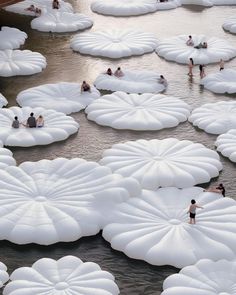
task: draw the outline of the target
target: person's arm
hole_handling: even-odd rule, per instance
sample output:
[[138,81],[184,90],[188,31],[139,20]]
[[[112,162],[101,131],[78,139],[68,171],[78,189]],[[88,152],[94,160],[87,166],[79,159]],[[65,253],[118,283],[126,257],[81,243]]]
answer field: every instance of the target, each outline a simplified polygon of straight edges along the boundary
[[196,205],[195,204],[196,208],[204,209],[205,208],[198,205]]

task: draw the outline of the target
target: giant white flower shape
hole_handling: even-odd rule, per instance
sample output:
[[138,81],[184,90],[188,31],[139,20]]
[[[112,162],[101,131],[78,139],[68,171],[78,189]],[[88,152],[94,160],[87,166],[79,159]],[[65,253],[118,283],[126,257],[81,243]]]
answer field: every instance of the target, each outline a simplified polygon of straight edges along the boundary
[[[41,9],[42,12],[45,13],[52,11],[52,1],[50,0],[26,0],[15,4],[5,7],[5,10],[15,13],[26,15],[36,16],[35,13],[28,10],[26,9],[29,7],[32,5],[33,5],[38,8]],[[62,0],[59,0],[60,7],[59,10],[61,12],[73,12],[73,9],[71,4]]]
[[[61,112],[57,112],[53,110],[48,110],[38,107],[39,108],[22,107],[24,108],[16,107],[12,107],[10,108],[0,109],[0,139],[4,145],[9,146],[20,146],[25,147],[37,145],[43,145],[50,144],[54,142],[67,139],[70,135],[77,132],[79,128],[79,124],[71,117],[67,116]],[[28,128],[22,125],[17,129],[11,127],[15,116],[17,116],[20,122],[25,125],[28,118],[31,112],[33,112],[36,118],[40,115],[42,115],[45,123],[43,128]]]
[[124,76],[120,77],[117,77],[114,75],[111,76],[103,73],[99,75],[96,79],[94,83],[97,89],[107,90],[114,91],[123,91],[129,93],[156,93],[164,91],[165,87],[163,84],[158,83],[158,79],[160,78],[160,74],[153,71],[146,71],[148,70],[140,71],[127,71],[123,71]]
[[2,288],[5,283],[9,280],[9,276],[7,272],[7,268],[5,264],[1,262],[0,263],[0,288]]
[[27,38],[27,34],[24,32],[19,30],[19,29],[3,26],[0,31],[0,41],[1,39],[0,46],[0,50],[10,49],[14,49],[18,48],[25,43],[25,39]]
[[173,0],[166,2],[158,2],[155,0],[119,0],[121,1],[113,0],[95,0],[91,5],[92,12],[93,11],[102,14],[106,15],[121,16],[127,16],[140,15],[149,13],[154,12],[158,10],[164,10],[173,9],[181,5],[181,3],[177,0]]
[[218,136],[215,144],[217,147],[217,151],[221,152],[224,156],[229,158],[232,162],[236,162],[236,129],[231,129],[226,133],[222,134],[219,136]]
[[16,294],[21,295],[25,294],[44,295],[44,294],[51,295],[78,295],[82,294],[91,295],[119,295],[119,289],[114,280],[113,275],[106,271],[102,271],[98,264],[91,262],[83,262],[78,258],[74,256],[65,256],[57,261],[49,258],[43,258],[37,261],[30,267],[22,267],[17,269],[11,274],[10,278],[12,281],[5,288],[3,292],[4,295],[12,295]]
[[87,116],[89,120],[92,120],[101,125],[108,126],[118,129],[128,129],[141,131],[144,130],[159,130],[164,128],[168,128],[176,126],[181,122],[185,122],[190,114],[190,107],[180,99],[174,97],[158,94],[154,95],[149,93],[140,95],[136,94],[127,94],[124,92],[115,92],[115,93],[103,96],[90,104],[86,109]]
[[0,93],[0,108],[2,108],[2,107],[7,105],[8,103],[7,99]]
[[20,106],[41,107],[47,109],[51,109],[67,114],[74,112],[78,112],[100,96],[99,91],[95,87],[91,86],[91,92],[81,92],[81,83],[74,83],[62,82],[55,84],[46,84],[24,90],[17,95],[17,101]]
[[0,76],[7,77],[19,75],[30,75],[41,72],[46,66],[47,65],[46,60],[44,56],[37,52],[33,52],[29,50],[13,50],[7,49],[9,50],[0,50]]
[[100,231],[104,224],[107,213],[111,211],[115,204],[125,201],[129,197],[140,193],[138,182],[133,179],[123,179],[120,175],[112,174],[110,168],[102,167],[94,162],[88,162],[82,159],[75,158],[71,160],[60,158],[51,161],[47,160],[42,160],[38,162],[25,162],[18,167],[9,166],[0,171],[0,210],[1,214],[0,219],[0,239],[5,239],[17,244],[38,243],[36,244],[47,245],[61,241],[65,242],[74,241],[83,236],[87,236],[96,234]]
[[154,0],[128,0],[130,1],[124,0],[97,0],[91,3],[91,10],[98,13],[106,15],[121,16],[125,16],[140,15],[156,11],[156,1]]
[[207,89],[215,93],[230,93],[228,94],[236,93],[236,70],[230,69],[225,69],[223,70],[213,74],[208,75],[201,80],[201,84]]
[[109,30],[105,31],[101,31],[86,33],[78,34],[72,39],[71,44],[71,48],[75,51],[79,51],[80,53],[87,54],[95,56],[100,56],[112,58],[120,58],[135,55],[140,55],[154,51],[157,44],[157,40],[153,34],[134,30]]
[[[128,256],[132,258],[144,260],[153,265],[172,265],[180,268],[194,263],[203,258],[209,258],[215,260],[223,258],[228,259],[234,258],[236,253],[235,245],[236,241],[236,202],[232,199],[224,198],[220,195],[215,193],[203,192],[201,188],[195,187],[183,189],[172,188],[162,188],[156,191],[143,190],[142,195],[138,198],[133,198],[119,205],[113,212],[109,222],[105,227],[103,231],[103,237],[111,243],[112,248],[123,252]],[[189,218],[187,214],[191,199],[195,199],[198,204],[204,208],[197,211],[196,224],[194,225],[188,223]]]
[[184,294],[193,295],[201,294],[210,295],[236,295],[236,261],[220,260],[216,262],[208,259],[202,259],[194,265],[185,267],[179,273],[170,276],[164,281],[163,286],[164,291],[160,295],[186,295]]
[[76,13],[65,12],[61,12],[56,10],[57,11],[52,11],[41,15],[40,17],[36,18],[31,21],[31,25],[32,29],[35,29],[39,31],[48,32],[54,32],[58,33],[63,32],[75,32],[73,31],[83,30],[92,26],[93,25],[93,21],[88,17],[82,14]]
[[218,176],[222,166],[219,160],[219,156],[216,152],[205,147],[201,144],[185,140],[180,141],[174,138],[168,138],[163,140],[159,140],[155,139],[151,140],[145,140],[129,141],[125,143],[117,144],[113,145],[111,149],[106,150],[100,163],[109,167],[116,173],[118,173],[124,176],[131,176],[137,179],[143,188],[151,189],[155,189],[159,187],[164,187],[173,186],[181,188],[195,185],[199,183],[209,182],[212,177]]
[[16,162],[11,151],[9,149],[3,148],[2,142],[0,140],[0,169],[2,169],[8,166],[15,166],[16,164]]
[[231,17],[224,22],[223,27],[225,30],[230,32],[236,34],[236,17],[234,16],[232,17]]
[[236,101],[221,101],[214,103],[209,103],[205,104],[198,108],[194,109],[189,117],[189,121],[194,125],[208,133],[215,134],[221,134],[227,132],[228,130],[236,128]]
[[156,50],[157,54],[165,58],[165,59],[185,64],[189,63],[189,58],[193,58],[194,64],[206,64],[218,62],[222,59],[226,61],[236,56],[236,49],[232,46],[225,40],[214,37],[209,38],[204,35],[192,35],[195,46],[200,43],[207,42],[208,48],[197,49],[192,46],[187,46],[186,42],[188,39],[188,35],[180,35],[162,41],[158,43]]

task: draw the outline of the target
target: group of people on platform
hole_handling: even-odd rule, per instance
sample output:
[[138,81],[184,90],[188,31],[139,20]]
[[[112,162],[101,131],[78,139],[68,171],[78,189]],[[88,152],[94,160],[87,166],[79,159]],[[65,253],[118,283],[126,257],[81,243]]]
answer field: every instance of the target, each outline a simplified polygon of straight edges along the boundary
[[[106,72],[107,75],[112,76],[114,75],[115,77],[120,78],[124,76],[125,76],[125,74],[121,69],[121,67],[118,67],[114,73],[112,72],[111,68],[108,68]],[[168,84],[168,83],[164,76],[162,75],[160,75],[160,76],[157,80],[158,83],[163,84],[166,88]]]
[[13,121],[12,124],[12,128],[17,129],[22,125],[25,127],[30,128],[40,128],[44,127],[44,119],[42,115],[38,115],[40,116],[36,119],[34,115],[34,113],[31,113],[27,120],[25,124],[19,122],[19,120],[17,116],[15,116]]
[[189,39],[186,41],[186,45],[189,46],[191,46],[197,49],[207,49],[208,47],[208,46],[207,42],[200,42],[198,45],[194,46],[194,42],[191,35],[189,35]]
[[[31,5],[24,10],[27,11],[35,13],[35,16],[40,16],[42,14],[42,10],[34,5],[33,4]],[[52,9],[59,9],[60,7],[60,5],[59,0],[53,0],[52,3]]]
[[121,67],[118,67],[114,73],[112,72],[111,68],[108,68],[106,72],[107,75],[112,76],[113,75],[117,77],[118,78],[123,77],[125,75],[121,69]]

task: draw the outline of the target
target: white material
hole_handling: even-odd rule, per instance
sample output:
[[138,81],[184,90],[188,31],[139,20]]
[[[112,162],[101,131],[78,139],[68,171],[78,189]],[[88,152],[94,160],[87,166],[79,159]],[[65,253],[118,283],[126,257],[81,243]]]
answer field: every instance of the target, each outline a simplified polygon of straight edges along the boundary
[[76,13],[65,12],[61,12],[55,9],[53,9],[55,10],[41,15],[40,17],[36,18],[31,21],[31,25],[32,29],[35,29],[39,31],[48,32],[58,32],[56,33],[65,32],[72,32],[86,29],[92,26],[93,24],[92,20],[88,17],[82,14]]
[[215,144],[217,147],[217,151],[221,152],[224,156],[229,158],[231,161],[236,162],[236,129],[231,129],[226,133],[219,136],[218,136]]
[[0,263],[0,288],[2,288],[5,283],[9,280],[9,276],[7,272],[7,268],[5,264],[1,262]]
[[40,295],[74,295],[76,294],[81,295],[119,295],[119,289],[114,280],[113,275],[106,271],[102,271],[98,264],[91,262],[85,262],[85,263],[75,256],[65,256],[56,261],[49,258],[43,258],[34,263],[31,267],[22,267],[17,269],[11,274],[10,278],[12,281],[5,288],[3,292],[4,295],[16,295],[14,294],[23,295],[29,294]]
[[27,34],[24,32],[19,30],[19,29],[3,26],[0,31],[0,41],[1,39],[0,46],[0,50],[10,49],[14,49],[18,48],[25,43],[25,39],[27,38]]
[[8,166],[15,166],[16,164],[16,162],[11,151],[9,149],[3,148],[2,142],[0,140],[0,169],[3,169]]
[[0,179],[1,183],[0,192],[0,239],[5,239],[18,244],[35,243],[45,245],[53,244],[60,241],[67,242],[78,240],[80,237],[94,235],[100,231],[104,224],[104,220],[116,203],[122,202],[131,196],[139,194],[140,190],[137,181],[129,178],[123,179],[120,175],[112,174],[110,168],[102,167],[94,162],[88,162],[82,159],[75,158],[70,160],[62,158],[58,158],[52,161],[46,160],[42,160],[38,162],[25,162],[18,167],[11,166],[0,171]]
[[[0,109],[0,139],[4,145],[9,146],[20,146],[25,147],[37,145],[44,145],[52,143],[58,141],[67,139],[70,135],[77,132],[79,128],[79,124],[71,117],[67,116],[62,113],[57,112],[53,110],[47,110],[39,107],[37,108],[23,107],[25,108],[15,107]],[[28,128],[24,126],[20,125],[20,128],[16,129],[11,127],[15,116],[17,116],[20,123],[26,124],[28,118],[32,111],[37,119],[39,115],[42,115],[45,123],[43,128]]]
[[125,16],[140,15],[156,11],[156,0],[134,0],[136,1],[131,0],[127,1],[128,0],[97,0],[91,3],[91,10],[98,13],[106,15],[121,16]]
[[179,0],[169,0],[166,2],[156,2],[156,9],[159,10],[167,10],[174,9],[180,6],[181,6],[181,1]]
[[204,78],[201,80],[201,84],[207,89],[215,93],[230,93],[228,94],[236,93],[236,70],[230,69],[225,69],[216,73],[208,75]]
[[[131,198],[126,202],[119,205],[110,218],[110,223],[103,229],[103,237],[111,243],[112,248],[123,252],[128,256],[132,258],[144,260],[153,265],[172,265],[179,268],[192,264],[203,258],[209,258],[214,260],[221,259],[234,259],[236,252],[235,244],[236,242],[236,203],[233,199],[227,198],[223,198],[220,194],[205,192],[201,188],[197,187],[187,188],[182,190],[168,187],[153,191],[143,190],[142,196],[138,198]],[[191,199],[195,199],[197,203],[205,209],[197,209],[196,224],[194,225],[188,223],[189,217],[187,213],[189,208]],[[197,290],[194,294],[209,295],[206,293],[197,293]],[[179,294],[189,295],[190,293],[183,293],[176,293]]]
[[[234,17],[231,17],[224,22],[223,27],[225,30],[230,32],[236,34],[236,16],[232,16]],[[236,0],[235,3],[236,5]]]
[[193,125],[203,130],[208,133],[215,134],[221,134],[227,132],[228,130],[236,128],[236,101],[219,101],[221,102],[211,103],[205,104],[198,108],[194,109],[192,113],[189,118],[189,121],[193,123]]
[[[27,10],[26,9],[32,5],[33,5],[39,9],[41,9],[42,13],[46,13],[52,11],[52,0],[26,0],[21,2],[5,7],[5,10],[16,13],[27,15],[35,16],[35,13]],[[71,4],[62,0],[59,0],[60,7],[58,11],[63,12],[73,12],[73,9]]]
[[177,0],[171,0],[167,2],[159,2],[156,0],[97,0],[91,3],[91,10],[98,13],[106,15],[121,16],[127,16],[140,15],[149,13],[154,12],[158,10],[164,10],[173,9],[181,5],[179,1]]
[[86,33],[78,34],[72,39],[71,44],[71,48],[75,51],[79,51],[80,53],[92,55],[96,56],[100,56],[112,58],[118,58],[135,55],[142,55],[142,54],[154,51],[157,44],[157,40],[153,34],[134,30],[108,30],[106,31],[101,31]]
[[149,71],[145,70],[141,71],[133,71],[121,70],[125,75],[121,77],[117,77],[114,75],[111,76],[103,73],[98,76],[95,81],[94,84],[98,89],[114,91],[123,91],[129,93],[156,93],[164,91],[165,87],[163,84],[158,83],[158,79],[160,78],[160,74],[153,71]]
[[157,94],[144,94],[140,95],[136,94],[127,94],[124,92],[115,92],[115,93],[101,97],[93,102],[85,109],[89,120],[92,120],[101,125],[108,126],[118,129],[128,129],[141,131],[142,130],[159,130],[164,128],[168,128],[176,126],[181,122],[185,122],[190,114],[190,107],[180,99],[174,97]]
[[19,75],[30,75],[41,72],[46,66],[47,65],[46,60],[44,56],[37,52],[33,52],[29,50],[13,50],[7,49],[9,50],[0,50],[0,76],[7,77]]
[[2,108],[2,107],[7,105],[8,103],[8,102],[4,96],[0,93],[0,108]]
[[17,95],[17,102],[20,106],[41,107],[48,109],[53,109],[60,112],[67,114],[74,112],[78,112],[83,109],[94,100],[100,96],[99,91],[95,87],[91,86],[91,92],[81,92],[81,83],[76,83],[62,82],[55,84],[46,84],[24,90]]
[[156,189],[161,186],[162,187],[174,186],[182,188],[192,186],[200,183],[209,182],[212,177],[218,176],[222,166],[219,160],[219,155],[214,151],[207,148],[201,144],[185,140],[180,141],[174,138],[168,138],[161,140],[156,139],[150,140],[145,140],[129,141],[125,143],[117,144],[113,145],[111,149],[106,150],[100,163],[109,167],[116,173],[118,173],[124,176],[131,176],[135,178],[139,181],[143,188],[152,189]]
[[195,47],[200,43],[207,42],[208,48],[197,49],[192,46],[187,46],[186,42],[188,39],[188,35],[179,35],[159,42],[156,51],[158,55],[163,57],[168,60],[174,61],[178,63],[189,64],[189,58],[193,58],[194,64],[206,64],[218,62],[222,59],[226,61],[236,56],[236,47],[232,46],[225,40],[214,37],[209,38],[204,35],[192,35],[192,37]]
[[201,6],[210,7],[214,5],[214,4],[212,0],[181,0],[181,3],[184,5],[197,5]]
[[195,295],[199,294],[212,295],[236,295],[236,261],[220,260],[216,262],[208,259],[202,259],[194,265],[183,268],[178,274],[174,274],[170,276],[164,281],[163,286],[164,291],[160,295]]
[[236,5],[236,0],[212,0],[215,6],[216,5]]

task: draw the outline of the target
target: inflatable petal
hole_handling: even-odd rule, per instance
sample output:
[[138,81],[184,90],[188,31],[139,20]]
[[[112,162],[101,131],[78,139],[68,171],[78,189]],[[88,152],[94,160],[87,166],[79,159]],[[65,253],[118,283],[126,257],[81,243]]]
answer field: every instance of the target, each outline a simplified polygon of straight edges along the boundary
[[[52,143],[56,141],[64,140],[72,134],[77,132],[79,128],[79,124],[71,117],[67,116],[62,113],[57,112],[53,110],[48,110],[38,107],[39,108],[22,107],[24,108],[16,107],[12,107],[7,109],[0,109],[0,139],[4,145],[9,146],[22,146],[24,147],[38,145],[44,145]],[[40,128],[27,128],[26,123],[29,116],[33,112],[36,119],[39,115],[43,116],[45,122],[44,127]],[[11,127],[15,116],[17,116],[20,123],[21,123],[20,128],[16,129]]]
[[[230,32],[231,33],[236,34],[236,17],[234,16],[232,17],[231,17],[224,22],[223,27],[225,30]],[[234,1],[235,3],[233,4],[236,4],[236,1]]]
[[95,87],[91,86],[91,92],[85,92],[81,93],[81,83],[74,83],[62,82],[55,84],[47,84],[27,89],[21,92],[17,96],[17,101],[20,106],[41,107],[47,109],[51,109],[67,114],[74,112],[78,112],[83,109],[94,100],[100,96],[99,91]]
[[236,268],[236,262],[234,261],[220,260],[216,262],[209,259],[202,259],[192,266],[188,266],[183,268],[178,274],[171,275],[164,281],[163,286],[164,291],[160,295],[178,295],[182,294],[195,295],[235,295],[236,285],[236,280],[235,276]]
[[221,152],[223,156],[228,157],[232,162],[236,162],[236,129],[231,129],[226,133],[219,136],[218,136],[215,144],[217,147],[217,151]]
[[[53,11],[52,6],[52,0],[27,0],[5,7],[5,10],[8,11],[16,13],[26,15],[37,16],[39,15],[35,15],[35,13],[28,10],[26,9],[28,8],[32,5],[33,5],[39,9],[41,9],[42,13],[45,13]],[[62,0],[59,0],[60,7],[58,11],[63,12],[68,12],[72,13],[73,11],[72,5],[69,3]]]
[[221,101],[216,103],[211,103],[205,104],[200,107],[193,110],[191,116],[190,114],[189,121],[194,125],[208,133],[215,134],[221,134],[227,132],[228,130],[236,128],[236,102],[232,101]]
[[2,143],[0,140],[0,169],[2,169],[8,166],[15,166],[16,164],[16,162],[11,151],[7,149],[2,147]]
[[7,105],[8,103],[8,102],[4,96],[0,93],[0,108],[2,108],[2,107]]
[[163,84],[158,83],[158,79],[160,78],[160,74],[150,71],[127,71],[123,71],[124,75],[121,77],[117,77],[114,75],[111,76],[103,73],[99,75],[96,79],[94,83],[97,89],[115,91],[123,91],[127,93],[156,93],[164,91],[165,87]]
[[94,295],[119,295],[119,289],[114,281],[114,277],[109,273],[105,271],[102,271],[98,264],[91,262],[83,262],[78,258],[74,256],[65,256],[57,261],[47,258],[43,258],[34,263],[31,267],[25,267],[19,268],[13,272],[10,278],[12,281],[5,288],[3,292],[4,295],[24,294],[51,295],[60,295],[64,294],[69,295],[79,294]]
[[145,130],[159,130],[164,128],[168,128],[176,126],[181,122],[186,121],[190,113],[190,107],[180,99],[159,94],[154,95],[152,94],[144,94],[140,95],[136,94],[127,94],[124,92],[115,92],[115,93],[101,97],[90,104],[86,109],[87,116],[89,120],[92,120],[101,125],[108,126],[118,129]]
[[154,0],[138,0],[134,1],[120,0],[121,1],[113,0],[96,0],[98,1],[94,1],[91,5],[91,10],[98,13],[106,15],[121,16],[125,16],[140,15],[152,12],[154,12],[157,10],[156,5],[156,1]]
[[9,276],[7,272],[7,268],[5,264],[1,262],[0,263],[0,288],[2,288],[5,283],[9,280]]
[[0,239],[5,239],[17,244],[35,243],[43,245],[47,245],[62,241],[67,242],[76,240],[83,236],[87,236],[97,234],[102,228],[106,218],[108,216],[115,205],[124,201],[134,195],[139,195],[140,189],[136,180],[127,178],[123,179],[120,175],[112,174],[109,168],[101,166],[94,162],[88,162],[82,159],[75,158],[71,160],[60,158],[51,161],[47,160],[42,160],[38,162],[27,162],[23,163],[18,167],[7,167],[3,170],[0,170]]
[[82,14],[76,13],[65,12],[61,12],[56,10],[43,14],[37,18],[36,17],[33,21],[32,19],[31,25],[32,29],[35,29],[39,31],[48,32],[54,32],[58,33],[65,32],[72,32],[86,29],[92,26],[93,24],[92,20],[88,17]]
[[201,80],[201,84],[207,89],[215,93],[230,93],[228,94],[236,93],[236,70],[228,69],[224,69],[214,74],[210,74],[205,77]]
[[[132,258],[144,260],[153,265],[171,265],[179,268],[196,263],[199,259],[208,258],[215,260],[224,258],[225,259],[234,259],[236,251],[235,247],[236,237],[236,203],[233,199],[223,198],[220,194],[205,192],[200,187],[195,187],[183,189],[179,189],[172,187],[162,188],[155,191],[143,190],[142,195],[138,198],[132,198],[117,206],[109,220],[103,231],[103,237],[111,243],[112,248],[123,252],[128,256]],[[188,210],[191,203],[191,199],[195,199],[198,204],[204,209],[197,209],[196,224],[189,224]],[[179,295],[182,294],[199,294],[197,293],[175,293]],[[189,278],[189,286],[192,281]],[[204,278],[200,281],[204,283]]]
[[187,46],[186,42],[188,39],[188,35],[180,35],[162,41],[158,43],[156,50],[157,54],[162,57],[168,60],[174,61],[178,63],[187,64],[189,63],[189,58],[193,58],[194,64],[206,64],[219,62],[221,58],[226,61],[236,56],[236,51],[235,47],[231,46],[227,41],[213,37],[209,38],[204,35],[191,35],[195,46],[206,41],[209,47],[205,48],[197,49],[192,46]]
[[47,65],[45,57],[43,56],[39,53],[30,51],[31,50],[13,50],[7,49],[9,50],[0,50],[0,76],[7,77],[19,75],[30,75],[41,72],[46,66]]
[[25,39],[27,38],[27,34],[22,31],[19,30],[19,29],[3,26],[0,31],[0,41],[1,39],[0,46],[0,50],[10,49],[14,49],[18,48],[25,43]]
[[222,167],[217,153],[205,147],[201,144],[185,140],[180,141],[174,138],[168,138],[163,140],[159,140],[155,139],[151,140],[145,140],[129,141],[125,143],[117,144],[113,145],[111,149],[106,150],[100,163],[109,167],[116,173],[118,173],[124,176],[131,176],[137,179],[143,188],[151,189],[155,189],[159,187],[166,187],[173,186],[181,188],[195,185],[199,183],[209,182],[212,177],[218,176]]
[[132,30],[110,30],[106,31],[102,31],[86,33],[78,34],[72,39],[71,44],[71,48],[75,51],[85,54],[96,56],[100,56],[112,58],[118,58],[135,55],[140,55],[154,51],[157,41],[154,35],[150,33],[146,33],[138,31]]

